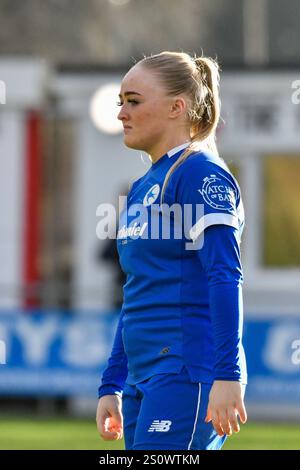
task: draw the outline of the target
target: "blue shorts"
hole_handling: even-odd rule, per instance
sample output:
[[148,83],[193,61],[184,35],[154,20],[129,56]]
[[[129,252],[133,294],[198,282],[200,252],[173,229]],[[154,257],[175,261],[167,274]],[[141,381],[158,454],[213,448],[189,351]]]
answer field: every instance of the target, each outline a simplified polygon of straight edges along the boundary
[[168,373],[155,375],[143,382],[133,385],[125,384],[122,403],[124,422],[124,434],[126,450],[219,450],[225,441],[226,436],[218,436],[211,423],[205,423],[209,394],[212,384],[204,383],[192,383],[184,366],[180,373]]

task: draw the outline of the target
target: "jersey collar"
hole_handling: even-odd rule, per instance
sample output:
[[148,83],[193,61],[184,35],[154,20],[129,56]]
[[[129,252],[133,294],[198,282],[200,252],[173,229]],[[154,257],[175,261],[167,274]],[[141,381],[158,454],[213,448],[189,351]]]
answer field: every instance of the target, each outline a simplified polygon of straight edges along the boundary
[[170,158],[174,155],[178,153],[180,151],[184,149],[189,146],[191,142],[187,142],[181,145],[177,146],[169,151],[167,153],[168,157]]

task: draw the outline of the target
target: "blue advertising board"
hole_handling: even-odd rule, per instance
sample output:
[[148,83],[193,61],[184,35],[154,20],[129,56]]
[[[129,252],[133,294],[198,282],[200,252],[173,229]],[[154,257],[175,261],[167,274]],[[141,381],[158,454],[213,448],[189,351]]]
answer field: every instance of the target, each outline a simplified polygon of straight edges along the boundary
[[5,395],[71,395],[96,396],[101,372],[109,355],[117,320],[116,312],[95,315],[87,313],[77,314],[45,313],[20,313],[8,312],[0,314],[0,339],[2,346],[5,345],[5,357],[3,357],[4,346],[2,349],[2,361],[0,361],[0,394]]
[[248,371],[247,401],[262,404],[272,404],[299,405],[300,401],[300,317],[282,315],[282,316],[269,316],[264,319],[256,316],[250,317],[245,321],[244,340],[244,345],[247,359]]
[[[109,356],[118,317],[116,312],[92,314],[85,312],[80,314],[40,313],[33,314],[12,312],[0,313],[0,395],[68,395],[96,396],[100,377]],[[247,401],[257,403],[300,404],[300,317],[272,316],[261,318],[247,315],[245,320],[244,343],[247,359],[249,379],[247,390]]]

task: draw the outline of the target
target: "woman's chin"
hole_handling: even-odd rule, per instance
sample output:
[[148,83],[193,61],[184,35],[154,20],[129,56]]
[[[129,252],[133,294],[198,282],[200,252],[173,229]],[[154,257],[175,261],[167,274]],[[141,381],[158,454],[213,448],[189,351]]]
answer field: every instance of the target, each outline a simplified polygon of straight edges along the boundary
[[140,148],[139,144],[128,136],[126,134],[124,137],[124,144],[128,147],[137,150],[141,149]]

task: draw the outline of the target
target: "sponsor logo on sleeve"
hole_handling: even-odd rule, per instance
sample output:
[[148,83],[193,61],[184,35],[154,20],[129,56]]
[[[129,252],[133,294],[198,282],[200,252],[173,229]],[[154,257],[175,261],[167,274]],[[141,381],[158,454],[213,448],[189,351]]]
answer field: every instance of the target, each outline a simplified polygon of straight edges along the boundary
[[202,188],[198,190],[202,196],[205,202],[210,206],[215,209],[223,210],[232,208],[232,206],[235,206],[236,196],[237,196],[235,190],[230,186],[224,183],[224,181],[219,178],[215,175],[211,175],[208,177],[204,178]]

